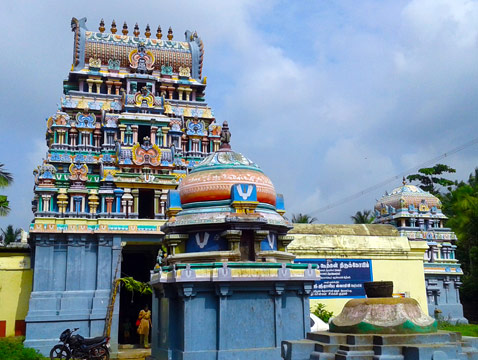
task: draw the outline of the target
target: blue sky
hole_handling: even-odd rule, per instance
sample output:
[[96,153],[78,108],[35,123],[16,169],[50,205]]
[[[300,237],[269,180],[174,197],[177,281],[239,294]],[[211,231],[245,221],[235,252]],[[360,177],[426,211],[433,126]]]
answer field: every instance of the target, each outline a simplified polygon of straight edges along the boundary
[[[207,100],[214,110],[218,121],[228,120],[231,129],[233,147],[259,164],[274,182],[277,191],[284,194],[288,213],[305,212],[316,216],[321,223],[350,223],[350,218],[357,210],[370,209],[383,192],[399,185],[399,180],[325,212],[311,213],[316,209],[375,184],[478,136],[478,0],[374,1],[144,1],[135,3],[114,1],[49,2],[27,1],[4,2],[0,16],[2,35],[0,39],[2,79],[0,89],[0,160],[15,177],[15,184],[0,192],[9,195],[13,210],[8,217],[0,218],[0,229],[10,223],[25,229],[32,218],[31,207],[33,180],[32,172],[45,155],[45,119],[55,112],[61,93],[62,80],[66,77],[72,61],[73,36],[70,30],[71,17],[87,17],[87,27],[96,30],[102,17],[108,26],[114,18],[119,26],[126,20],[131,29],[137,21],[142,30],[148,22],[154,31],[159,23],[165,31],[171,25],[176,38],[182,38],[185,29],[196,30],[205,43],[205,61],[203,74],[208,77]],[[464,179],[478,164],[478,144],[441,161],[457,169],[456,179]]]

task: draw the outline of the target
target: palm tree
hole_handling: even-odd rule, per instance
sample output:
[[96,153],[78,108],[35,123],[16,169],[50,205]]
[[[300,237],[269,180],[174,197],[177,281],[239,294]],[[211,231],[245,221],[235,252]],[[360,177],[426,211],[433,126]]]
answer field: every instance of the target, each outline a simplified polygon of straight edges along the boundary
[[0,187],[5,187],[9,185],[13,182],[13,178],[11,174],[3,169],[4,164],[0,163]]
[[309,224],[313,223],[317,221],[317,218],[311,216],[307,214],[297,213],[299,214],[293,214],[292,217],[292,223],[305,223]]
[[[13,178],[11,174],[3,169],[4,164],[0,163],[0,188],[2,188],[8,186],[13,182]],[[10,211],[9,202],[6,195],[0,195],[0,216],[7,216]]]
[[18,241],[20,238],[22,230],[17,228],[18,229],[14,229],[12,225],[8,225],[6,229],[1,229],[4,244],[7,245],[12,242]]
[[372,215],[372,211],[370,210],[364,210],[362,211],[357,211],[355,215],[351,216],[351,220],[352,219],[354,224],[370,224],[374,222],[375,216]]

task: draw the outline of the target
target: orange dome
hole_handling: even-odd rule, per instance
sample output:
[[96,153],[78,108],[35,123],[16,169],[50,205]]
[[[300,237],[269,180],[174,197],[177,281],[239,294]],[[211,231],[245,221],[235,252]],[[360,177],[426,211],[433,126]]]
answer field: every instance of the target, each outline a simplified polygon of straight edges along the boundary
[[265,203],[276,206],[276,193],[273,185],[271,181],[262,171],[257,165],[242,155],[232,151],[226,151],[220,150],[204,159],[193,171],[182,180],[178,190],[180,194],[181,204],[185,204],[197,202],[228,200],[231,198],[231,187],[235,184],[239,183],[250,184],[256,184],[257,198],[259,202]]

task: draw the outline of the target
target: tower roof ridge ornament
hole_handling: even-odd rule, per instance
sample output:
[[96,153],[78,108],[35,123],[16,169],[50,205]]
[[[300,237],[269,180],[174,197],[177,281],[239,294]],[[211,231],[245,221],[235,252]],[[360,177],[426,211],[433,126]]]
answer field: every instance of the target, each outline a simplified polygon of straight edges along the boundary
[[229,150],[231,149],[230,142],[231,134],[229,130],[228,123],[227,121],[224,121],[223,124],[221,131],[221,141],[220,150]]

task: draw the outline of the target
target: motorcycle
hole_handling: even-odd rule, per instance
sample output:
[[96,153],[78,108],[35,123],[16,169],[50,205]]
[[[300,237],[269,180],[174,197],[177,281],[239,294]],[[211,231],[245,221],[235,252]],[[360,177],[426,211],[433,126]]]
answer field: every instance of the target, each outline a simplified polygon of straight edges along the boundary
[[110,346],[108,337],[85,338],[78,334],[73,335],[79,328],[72,329],[67,329],[60,334],[60,342],[63,344],[58,344],[53,347],[50,352],[50,359],[63,359],[68,360],[72,359],[95,360],[109,360],[110,358],[109,350]]

